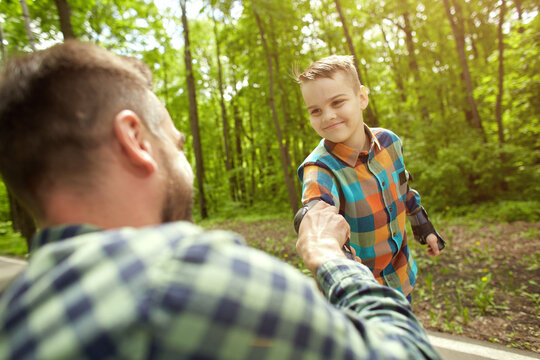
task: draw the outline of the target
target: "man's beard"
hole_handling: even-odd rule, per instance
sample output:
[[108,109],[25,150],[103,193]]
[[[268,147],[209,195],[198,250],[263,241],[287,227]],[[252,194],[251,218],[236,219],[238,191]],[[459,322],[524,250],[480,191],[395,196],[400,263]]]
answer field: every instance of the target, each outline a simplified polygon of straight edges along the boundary
[[193,192],[192,186],[185,181],[187,180],[178,173],[173,171],[173,166],[170,161],[170,160],[162,150],[161,153],[162,162],[167,178],[167,187],[161,215],[162,223],[182,220],[192,222]]

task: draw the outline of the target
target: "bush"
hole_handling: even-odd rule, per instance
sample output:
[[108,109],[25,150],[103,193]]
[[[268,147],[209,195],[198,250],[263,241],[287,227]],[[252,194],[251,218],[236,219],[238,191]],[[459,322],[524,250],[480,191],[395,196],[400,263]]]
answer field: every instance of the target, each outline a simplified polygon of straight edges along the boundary
[[532,200],[530,201],[503,201],[479,204],[480,205],[467,206],[463,206],[449,209],[445,215],[460,217],[464,217],[484,220],[490,222],[503,222],[524,221],[533,222],[540,221],[540,201]]
[[0,254],[4,255],[19,256],[26,255],[28,250],[25,239],[19,233],[13,232],[11,221],[0,221]]
[[9,221],[11,218],[9,203],[8,195],[7,194],[7,190],[3,181],[0,178],[0,222],[3,221]]
[[[418,154],[411,154],[410,159],[406,155],[407,167],[416,180],[410,185],[419,191],[422,196],[422,200],[428,209],[440,210],[467,205],[497,202],[502,200],[524,202],[540,198],[540,156],[520,146],[512,144],[505,144],[501,146],[496,143],[485,144],[470,138],[466,138],[439,149],[433,154],[422,156],[422,145],[410,150],[418,152]],[[518,216],[531,217],[528,215],[522,214]]]

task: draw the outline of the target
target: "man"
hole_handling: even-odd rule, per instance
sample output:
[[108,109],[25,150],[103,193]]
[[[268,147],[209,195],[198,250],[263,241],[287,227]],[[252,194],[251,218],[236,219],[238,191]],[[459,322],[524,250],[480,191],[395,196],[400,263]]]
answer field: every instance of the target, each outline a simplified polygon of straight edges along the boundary
[[71,41],[9,62],[0,80],[0,171],[8,187],[34,216],[41,231],[33,238],[29,266],[6,290],[0,299],[0,358],[16,359],[35,358],[152,358],[243,359],[438,358],[403,295],[378,284],[365,266],[346,259],[341,250],[349,231],[344,219],[331,207],[321,203],[308,212],[300,228],[297,250],[316,278],[322,295],[311,280],[277,259],[249,247],[235,234],[219,231],[205,232],[188,222],[191,216],[193,174],[183,152],[184,139],[150,88],[149,71],[139,63],[118,56],[90,44]]

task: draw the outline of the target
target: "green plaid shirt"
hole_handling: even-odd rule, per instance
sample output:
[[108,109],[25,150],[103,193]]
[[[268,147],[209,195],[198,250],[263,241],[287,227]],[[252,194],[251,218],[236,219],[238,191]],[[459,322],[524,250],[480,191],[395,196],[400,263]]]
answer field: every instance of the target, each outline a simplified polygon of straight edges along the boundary
[[28,268],[5,290],[0,299],[0,359],[107,359],[284,359],[439,358],[428,341],[425,331],[414,316],[405,297],[396,291],[378,284],[367,267],[345,259],[328,262],[318,270],[317,279],[322,294],[313,280],[275,258],[244,245],[244,241],[235,234],[221,231],[205,232],[192,224],[179,222],[141,229],[125,228],[108,231],[86,226],[68,226],[46,229],[35,236]]

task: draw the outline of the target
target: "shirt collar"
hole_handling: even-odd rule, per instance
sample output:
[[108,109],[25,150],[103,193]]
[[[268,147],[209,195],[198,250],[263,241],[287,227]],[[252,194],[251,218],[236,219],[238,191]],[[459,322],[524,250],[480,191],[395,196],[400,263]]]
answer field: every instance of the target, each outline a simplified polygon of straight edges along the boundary
[[63,225],[46,228],[37,232],[33,237],[31,244],[30,251],[31,252],[35,251],[39,248],[49,243],[61,241],[65,239],[71,238],[80,235],[93,232],[102,230],[95,226],[86,224],[78,224],[76,225]]
[[327,150],[351,167],[355,167],[358,159],[360,155],[365,155],[374,150],[375,145],[380,151],[381,146],[378,140],[374,135],[369,127],[364,123],[364,128],[367,136],[370,143],[369,152],[357,150],[347,146],[341,143],[335,143],[327,139],[324,139],[324,143]]

